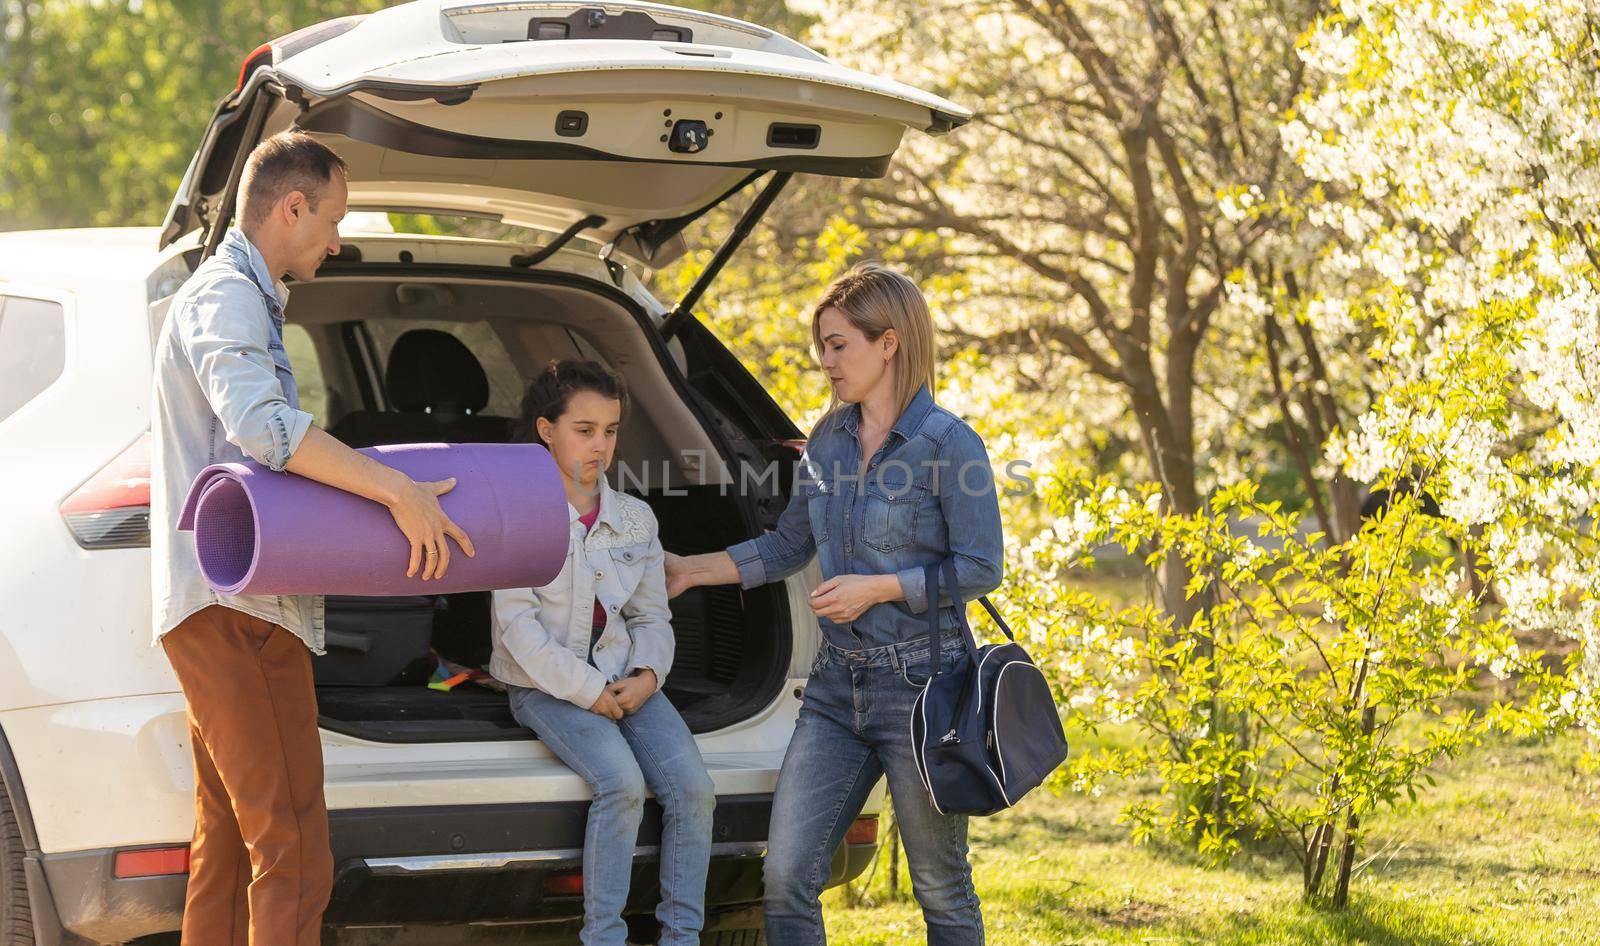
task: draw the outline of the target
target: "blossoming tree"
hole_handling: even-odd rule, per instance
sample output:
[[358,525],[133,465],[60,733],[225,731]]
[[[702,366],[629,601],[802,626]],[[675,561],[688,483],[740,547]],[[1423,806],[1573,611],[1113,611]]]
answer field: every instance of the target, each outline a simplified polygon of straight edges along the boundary
[[[978,131],[958,143],[913,142],[888,183],[864,188],[860,225],[871,234],[938,234],[931,254],[952,278],[951,328],[1028,380],[1065,390],[1075,371],[1127,408],[1115,423],[1140,448],[1145,470],[1058,471],[1046,530],[1014,555],[1012,593],[1084,724],[1133,724],[1140,738],[1111,741],[1078,757],[1073,778],[1091,791],[1110,778],[1154,775],[1169,792],[1167,805],[1132,804],[1124,814],[1139,836],[1170,830],[1223,858],[1254,837],[1278,839],[1299,857],[1306,897],[1343,905],[1372,812],[1414,794],[1433,764],[1467,749],[1494,729],[1533,732],[1585,711],[1594,688],[1528,643],[1530,632],[1555,629],[1584,642],[1579,662],[1596,672],[1593,519],[1600,415],[1594,406],[1597,252],[1589,224],[1599,192],[1593,3],[1245,3],[935,2],[804,0],[825,51],[930,84],[979,105]],[[1119,608],[1062,581],[1106,541],[1139,555],[1164,577],[1160,607]],[[1265,494],[1271,465],[1294,469],[1310,520]]]

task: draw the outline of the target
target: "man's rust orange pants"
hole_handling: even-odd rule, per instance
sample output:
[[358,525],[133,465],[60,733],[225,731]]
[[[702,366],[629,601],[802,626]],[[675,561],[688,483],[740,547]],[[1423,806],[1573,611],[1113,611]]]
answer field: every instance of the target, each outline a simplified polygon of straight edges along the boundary
[[332,870],[315,691],[309,649],[285,628],[223,606],[211,606],[189,617],[161,639],[186,699],[196,778],[196,821],[182,930],[182,946],[313,946],[320,942],[321,919],[331,890]]

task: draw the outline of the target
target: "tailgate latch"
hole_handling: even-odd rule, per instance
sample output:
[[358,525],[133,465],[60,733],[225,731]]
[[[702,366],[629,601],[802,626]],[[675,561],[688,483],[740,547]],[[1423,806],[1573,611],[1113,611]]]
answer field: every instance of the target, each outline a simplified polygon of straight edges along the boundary
[[668,143],[669,150],[675,153],[695,154],[704,151],[708,144],[710,133],[705,122],[701,120],[679,119],[673,124]]

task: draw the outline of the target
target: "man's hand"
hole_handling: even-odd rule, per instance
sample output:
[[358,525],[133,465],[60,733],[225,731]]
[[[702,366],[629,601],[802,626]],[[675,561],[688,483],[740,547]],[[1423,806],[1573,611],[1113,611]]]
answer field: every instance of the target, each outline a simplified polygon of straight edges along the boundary
[[595,714],[618,720],[623,717],[624,711],[610,688],[602,690],[601,694],[589,708]]
[[608,689],[624,712],[630,715],[638,710],[658,689],[658,677],[652,669],[644,668],[632,675],[610,685]]
[[469,557],[476,555],[469,537],[444,514],[436,497],[452,490],[456,479],[419,484],[404,473],[343,444],[318,427],[311,426],[285,466],[288,471],[385,505],[411,546],[407,577],[414,577],[420,569],[424,580],[445,576],[451,555],[445,536],[452,537]]
[[814,590],[809,599],[811,610],[818,616],[843,624],[853,621],[872,605],[902,598],[903,594],[897,575],[866,575],[846,574],[827,579]]
[[470,539],[442,510],[437,497],[452,490],[457,480],[451,478],[443,481],[420,483],[409,480],[397,490],[396,498],[388,507],[396,523],[410,544],[410,558],[406,574],[408,578],[417,574],[420,566],[423,581],[444,577],[449,566],[450,548],[444,537],[453,538],[468,557],[474,557],[475,551]]

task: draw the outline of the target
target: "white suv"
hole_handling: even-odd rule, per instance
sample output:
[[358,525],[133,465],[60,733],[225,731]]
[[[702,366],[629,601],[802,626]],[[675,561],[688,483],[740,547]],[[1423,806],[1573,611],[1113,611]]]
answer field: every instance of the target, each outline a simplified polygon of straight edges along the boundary
[[[261,137],[296,124],[325,140],[349,161],[352,211],[498,222],[524,239],[349,231],[340,254],[291,296],[286,334],[306,403],[324,427],[351,443],[504,440],[526,379],[554,357],[595,357],[625,376],[634,396],[617,460],[643,478],[618,484],[651,503],[670,551],[717,550],[771,526],[787,500],[800,432],[691,311],[707,283],[792,173],[881,176],[907,127],[942,133],[970,117],[957,104],[832,64],[801,45],[750,23],[655,4],[427,0],[310,27],[258,48],[218,107],[162,228],[0,234],[0,880],[0,945],[121,942],[178,928],[192,824],[192,779],[182,698],[150,631],[148,436],[152,342],[171,296],[230,224],[243,158]],[[580,854],[588,793],[583,782],[512,721],[503,694],[468,683],[445,693],[422,685],[429,650],[461,664],[482,664],[489,644],[485,595],[330,601],[330,653],[316,663],[336,880],[327,923],[340,927],[512,922],[569,938],[581,911]],[[760,876],[771,794],[819,633],[804,601],[815,572],[764,589],[702,588],[673,602],[678,654],[666,692],[695,731],[718,792],[706,943],[758,943]],[[761,189],[703,279],[672,308],[651,297],[638,277],[682,253],[684,227],[735,192]],[[660,811],[651,805],[640,834],[630,909],[636,939],[650,938]],[[834,860],[835,881],[861,870],[876,847],[876,796]],[[744,477],[777,462],[778,478]]]

